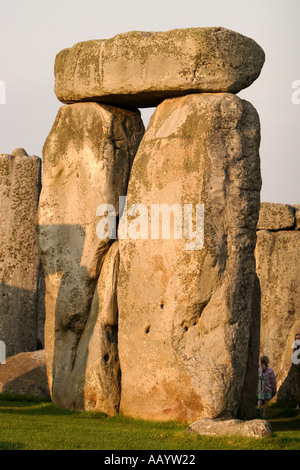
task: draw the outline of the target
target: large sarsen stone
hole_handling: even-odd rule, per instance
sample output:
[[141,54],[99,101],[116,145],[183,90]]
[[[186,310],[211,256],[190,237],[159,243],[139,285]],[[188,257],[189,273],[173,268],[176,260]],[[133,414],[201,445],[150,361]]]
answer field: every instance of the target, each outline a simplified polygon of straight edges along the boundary
[[[175,419],[191,421],[203,417],[252,418],[256,396],[260,317],[258,280],[256,275],[254,253],[261,187],[259,152],[260,128],[258,116],[252,105],[233,94],[214,94],[193,95],[167,100],[160,104],[152,117],[133,164],[128,187],[128,237],[119,231],[120,265],[118,285],[119,335],[119,350],[122,379],[121,411],[127,415],[149,419]],[[189,245],[194,241],[184,238],[183,224],[176,214],[177,227],[166,239],[152,231],[152,211],[154,204],[180,209],[183,218],[185,204],[193,207],[195,221],[196,204],[204,204],[204,246]],[[119,228],[125,224],[123,215]],[[148,229],[145,222],[148,216]]]
[[[278,399],[284,401],[285,394],[284,389],[286,385],[282,388],[292,363],[292,345],[296,335],[300,330],[300,269],[299,265],[300,253],[300,232],[296,230],[257,230],[257,243],[255,251],[257,270],[261,288],[261,334],[260,343],[261,353],[269,356],[270,364],[276,375],[277,379]],[[281,215],[286,207],[280,208],[278,204],[273,204],[271,214],[276,213],[276,208]],[[271,216],[266,220],[275,220]]]
[[38,341],[37,326],[40,271],[40,264],[36,234],[36,216],[41,186],[41,159],[36,156],[28,156],[24,149],[16,149],[12,155],[4,154],[0,155],[0,339],[6,343],[6,353],[8,357],[23,352],[36,350]]
[[[130,169],[139,143],[145,130],[138,111],[129,111],[95,103],[79,103],[61,107],[43,149],[43,184],[38,213],[40,254],[45,273],[46,293],[45,353],[50,392],[54,403],[63,407],[96,409],[113,415],[119,408],[119,365],[116,344],[115,279],[118,262],[117,250],[112,248],[113,239],[100,240],[95,232],[99,218],[95,215],[101,203],[113,205],[118,215],[119,196],[126,194]],[[86,393],[89,388],[89,381],[94,383],[94,395]],[[108,273],[106,279],[103,272]]]

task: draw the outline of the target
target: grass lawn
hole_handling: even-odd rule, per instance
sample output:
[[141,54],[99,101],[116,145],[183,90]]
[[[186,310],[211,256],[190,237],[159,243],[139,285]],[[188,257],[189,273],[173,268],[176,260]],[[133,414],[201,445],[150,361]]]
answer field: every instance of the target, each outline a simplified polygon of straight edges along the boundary
[[272,425],[273,435],[261,439],[234,437],[218,438],[204,437],[186,432],[187,425],[171,422],[151,422],[126,418],[121,415],[113,417],[107,417],[102,413],[64,410],[56,407],[50,402],[3,395],[0,395],[0,450],[182,450],[300,450],[300,411],[292,408],[281,408],[276,405],[270,406],[268,420]]

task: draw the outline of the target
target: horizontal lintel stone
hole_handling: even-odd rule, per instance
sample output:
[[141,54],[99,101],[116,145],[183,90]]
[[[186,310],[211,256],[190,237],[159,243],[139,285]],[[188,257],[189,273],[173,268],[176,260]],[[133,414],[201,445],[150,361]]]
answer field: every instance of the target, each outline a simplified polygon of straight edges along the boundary
[[77,43],[73,47],[63,50],[57,55],[55,63],[55,92],[58,99],[64,103],[71,103],[81,101],[96,101],[126,106],[143,107],[157,106],[163,99],[194,93],[214,93],[225,92],[236,93],[250,85],[260,74],[265,58],[264,52],[254,40],[238,33],[221,27],[206,27],[200,28],[175,29],[163,32],[150,32],[134,31],[119,34],[108,40],[93,40]]

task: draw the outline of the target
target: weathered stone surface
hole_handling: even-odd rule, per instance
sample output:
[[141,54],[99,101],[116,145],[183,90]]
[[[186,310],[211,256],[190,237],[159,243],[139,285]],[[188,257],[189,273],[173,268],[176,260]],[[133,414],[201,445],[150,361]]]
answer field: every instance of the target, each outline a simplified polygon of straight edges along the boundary
[[266,230],[275,231],[293,228],[295,227],[295,211],[294,207],[286,204],[272,203],[262,202],[260,208],[259,219],[257,225],[257,230]]
[[50,397],[46,371],[45,358],[45,350],[39,350],[39,351],[20,353],[9,358],[5,365],[0,365],[0,393],[6,393],[24,395],[44,398],[48,398]]
[[156,106],[166,98],[198,92],[227,92],[236,93],[248,86],[258,77],[264,62],[264,52],[253,40],[235,32],[219,27],[177,29],[165,32],[144,32],[134,31],[117,35],[109,40],[93,40],[79,43],[68,49],[64,49],[57,55],[55,65],[55,92],[59,100],[65,103],[80,101],[98,101],[139,107]]
[[240,436],[260,438],[270,435],[272,431],[270,423],[264,420],[257,419],[248,421],[243,421],[235,419],[229,420],[215,420],[207,418],[203,418],[192,423],[187,429],[188,432],[192,432],[208,436]]
[[164,101],[156,110],[141,143],[131,172],[128,189],[128,210],[134,204],[144,204],[150,214],[152,204],[179,204],[182,210],[184,204],[192,204],[195,216],[196,204],[205,204],[205,236],[203,249],[190,251],[186,249],[187,239],[161,239],[143,239],[120,239],[120,267],[118,283],[119,351],[122,376],[122,392],[120,408],[125,415],[150,419],[175,419],[192,421],[201,417],[249,417],[253,415],[257,383],[259,320],[259,306],[254,309],[253,294],[257,286],[254,254],[261,182],[259,155],[260,128],[257,114],[252,105],[231,94],[194,95]]
[[283,385],[291,365],[292,345],[296,333],[300,331],[300,268],[299,264],[300,254],[300,231],[286,230],[277,231],[258,230],[257,235],[257,243],[255,251],[257,270],[261,288],[261,352],[269,357],[271,366],[277,376],[277,386],[278,390]]
[[5,154],[0,155],[0,290],[0,339],[6,343],[6,350],[7,358],[20,352],[32,351],[37,348],[37,322],[38,298],[39,292],[38,285],[40,274],[40,265],[35,228],[35,221],[41,185],[41,159],[36,156],[28,156],[23,149],[17,149],[12,153],[16,156]]
[[[112,266],[117,255],[113,249],[114,256],[107,253],[113,240],[100,240],[95,233],[99,219],[95,214],[100,203],[112,204],[118,213],[120,194],[125,196],[131,165],[144,130],[139,111],[128,111],[94,103],[79,103],[60,108],[52,129],[45,143],[43,154],[43,184],[38,213],[40,254],[45,274],[46,296],[45,349],[50,392],[54,403],[67,408],[92,408],[112,414],[116,412],[116,398],[119,388],[119,367],[116,355],[116,320],[105,320],[110,314],[106,312],[106,302],[115,302],[109,288],[113,280],[113,270],[105,267],[107,257],[112,256]],[[93,396],[84,394],[93,374],[96,385]],[[103,279],[102,272],[104,268],[108,270],[108,278]]]

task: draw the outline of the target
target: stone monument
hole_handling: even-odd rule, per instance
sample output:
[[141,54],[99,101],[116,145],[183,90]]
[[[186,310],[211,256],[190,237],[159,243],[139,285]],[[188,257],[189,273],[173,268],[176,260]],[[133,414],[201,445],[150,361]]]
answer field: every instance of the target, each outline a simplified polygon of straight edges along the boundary
[[[201,418],[251,418],[254,410],[257,368],[259,348],[260,294],[254,255],[261,186],[259,153],[260,129],[258,114],[251,104],[234,95],[252,83],[259,75],[264,62],[264,52],[253,40],[224,28],[212,27],[152,33],[137,31],[118,35],[111,39],[82,42],[58,53],[55,64],[55,93],[64,104],[60,109],[43,150],[43,184],[38,213],[40,255],[45,273],[46,291],[46,359],[50,392],[54,403],[69,408],[92,409],[111,414],[121,411],[125,415],[150,419],[174,419],[191,421]],[[143,218],[143,211],[150,215],[153,204],[159,213],[161,206],[171,208],[169,216],[175,223],[169,235],[160,236],[159,223]],[[137,107],[158,106],[145,133]],[[105,240],[97,235],[97,224],[109,217],[108,213],[115,215],[115,224],[109,228]],[[196,232],[196,241],[189,236]]]

